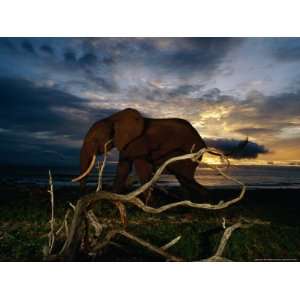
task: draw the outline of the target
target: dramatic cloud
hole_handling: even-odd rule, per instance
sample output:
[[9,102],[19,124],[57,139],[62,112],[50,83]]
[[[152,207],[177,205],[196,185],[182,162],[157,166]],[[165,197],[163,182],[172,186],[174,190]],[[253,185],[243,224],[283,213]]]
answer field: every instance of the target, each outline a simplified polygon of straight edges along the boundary
[[300,59],[300,42],[299,38],[278,38],[280,39],[275,39],[272,46],[273,46],[273,55],[281,62],[290,62],[299,61]]
[[275,129],[269,128],[265,128],[257,127],[259,128],[251,127],[247,127],[245,128],[241,128],[236,130],[236,132],[249,136],[255,136],[259,135],[272,134],[277,132],[277,130]]
[[278,138],[285,130],[285,135],[288,139],[290,133],[300,128],[300,91],[293,93],[284,93],[274,96],[265,96],[259,93],[254,93],[244,101],[234,103],[232,109],[228,116],[232,121],[231,128],[235,127],[237,128],[233,131],[266,140]]
[[115,112],[114,110],[107,110],[95,111],[88,108],[86,104],[87,100],[50,88],[37,86],[31,82],[19,79],[0,78],[0,99],[1,103],[0,118],[0,133],[1,143],[0,156],[3,162],[7,161],[7,157],[19,160],[24,160],[24,156],[20,158],[19,153],[26,155],[26,150],[30,155],[26,159],[36,163],[39,162],[41,155],[46,162],[49,155],[53,158],[53,154],[57,153],[61,160],[64,156],[67,162],[74,156],[81,144],[82,139],[93,121],[104,118]]
[[228,52],[233,48],[241,44],[241,39],[235,38],[186,38],[182,40],[182,47],[175,48],[173,52],[166,51],[165,55],[163,55],[162,60],[169,66],[173,69],[178,68],[181,72],[183,71],[190,72],[194,70],[211,71],[215,69],[225,57]]
[[84,54],[81,58],[80,57],[78,61],[80,64],[87,65],[95,65],[97,62],[97,56],[93,55],[95,54],[89,53]]
[[217,148],[218,149],[222,150],[225,154],[232,153],[231,157],[239,159],[248,158],[257,158],[259,154],[265,154],[269,152],[269,151],[265,146],[257,144],[257,143],[249,141],[246,146],[242,149],[238,151],[237,151],[239,144],[243,141],[231,139],[207,139],[206,142],[208,146]]
[[48,45],[42,45],[40,48],[40,50],[48,54],[49,54],[53,55],[54,53],[54,51],[52,47]]
[[76,57],[74,52],[70,51],[66,51],[64,54],[64,58],[67,63],[75,63],[76,61]]
[[1,38],[0,41],[0,47],[6,48],[11,51],[14,51],[15,49],[15,47],[11,40],[8,38]]
[[23,49],[27,51],[28,53],[33,54],[35,53],[35,50],[33,46],[28,40],[24,40],[22,43],[22,45]]
[[179,117],[189,120],[208,143],[223,150],[228,151],[248,135],[250,142],[238,158],[250,158],[264,160],[299,160],[300,110],[300,38],[279,38],[275,39],[255,38],[244,39],[236,38],[0,38],[0,119],[1,157],[8,157],[8,161],[26,156],[28,160],[38,163],[43,157],[48,163],[57,161],[72,163],[78,155],[78,149],[85,132],[93,122],[121,109],[132,107],[141,111],[145,116],[157,118]]

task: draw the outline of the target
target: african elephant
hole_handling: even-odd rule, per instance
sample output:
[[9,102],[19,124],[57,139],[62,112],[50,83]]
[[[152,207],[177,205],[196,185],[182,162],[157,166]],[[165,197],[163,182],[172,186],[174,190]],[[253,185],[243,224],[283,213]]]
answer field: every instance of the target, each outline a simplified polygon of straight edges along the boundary
[[[80,155],[81,175],[71,181],[84,181],[85,177],[90,173],[95,164],[97,154],[102,154],[104,151],[104,144],[112,138],[112,142],[108,147],[108,151],[115,147],[119,150],[119,161],[113,187],[114,192],[121,193],[124,189],[127,178],[133,166],[141,183],[145,183],[151,178],[154,171],[164,162],[169,158],[191,152],[192,146],[194,152],[207,147],[205,143],[195,128],[187,121],[179,118],[157,119],[143,117],[136,109],[127,108],[93,124],[86,135],[81,150]],[[194,176],[195,171],[198,164],[190,160],[183,160],[174,162],[168,166],[166,171],[171,174],[175,175],[181,186],[194,193],[206,194],[203,187],[195,181]]]

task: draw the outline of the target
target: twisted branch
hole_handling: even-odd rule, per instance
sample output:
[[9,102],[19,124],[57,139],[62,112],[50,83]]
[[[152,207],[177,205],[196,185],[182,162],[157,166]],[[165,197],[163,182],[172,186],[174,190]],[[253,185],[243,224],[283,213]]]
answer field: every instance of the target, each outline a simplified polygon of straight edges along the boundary
[[98,182],[96,192],[100,192],[98,191],[102,190],[102,179],[104,170],[106,163],[108,150],[107,149],[108,145],[112,142],[112,139],[111,139],[107,141],[104,146],[104,155],[103,160],[100,168],[100,163],[98,160],[98,170],[99,168],[98,177]]
[[[125,195],[113,193],[101,190],[102,186],[102,176],[106,160],[106,151],[110,141],[105,144],[104,160],[99,172],[97,191],[88,195],[82,197],[78,200],[74,210],[74,214],[69,232],[67,236],[63,247],[59,253],[67,259],[72,260],[75,256],[77,249],[79,249],[82,239],[85,239],[83,231],[87,229],[87,221],[95,230],[95,238],[99,240],[104,226],[97,219],[92,210],[93,205],[100,201],[111,201],[117,205],[120,211],[121,218],[126,218],[126,210],[122,210],[126,203],[132,204],[144,211],[144,212],[158,214],[175,207],[184,206],[201,209],[216,210],[223,209],[241,200],[245,194],[246,186],[241,182],[224,173],[219,167],[204,163],[209,167],[215,170],[225,178],[234,182],[242,187],[239,196],[225,202],[220,200],[218,204],[202,203],[196,203],[189,200],[185,200],[163,205],[157,208],[152,207],[144,203],[138,196],[153,186],[154,183],[158,181],[165,168],[170,164],[177,161],[189,159],[199,163],[202,157],[205,153],[216,154],[229,165],[228,159],[220,152],[213,148],[208,148],[202,149],[194,153],[187,154],[171,158],[161,165],[155,173],[152,179],[135,190]],[[165,251],[180,240],[181,236],[179,236],[162,247],[157,247],[122,229],[111,229],[100,241],[94,240],[91,252],[93,256],[109,244],[116,235],[121,235],[162,256],[171,261],[182,261],[182,259],[168,253]],[[229,227],[225,230],[216,254],[206,260],[213,261],[219,259],[225,259],[221,257],[226,245],[226,244],[232,233],[236,229],[245,226],[240,222]],[[121,219],[124,225],[125,221]],[[225,221],[223,225],[225,228]]]
[[179,241],[180,237],[180,236],[174,239],[163,247],[159,247],[155,246],[148,242],[124,230],[110,230],[106,235],[103,240],[96,245],[93,249],[90,255],[94,255],[99,252],[103,249],[110,243],[111,243],[112,239],[119,235],[126,237],[128,239],[133,241],[138,244],[142,246],[151,252],[153,252],[171,261],[175,261],[179,262],[184,260],[182,258],[172,255],[165,251],[166,250],[172,246],[177,242]]
[[64,219],[61,225],[58,230],[57,230],[55,234],[56,236],[60,234],[65,227],[65,233],[67,237],[68,235],[69,230],[68,227],[68,218],[71,211],[72,210],[68,209],[64,217]]
[[97,218],[92,210],[89,210],[86,215],[87,215],[88,220],[91,224],[93,227],[95,231],[95,237],[98,238],[101,234],[103,230],[103,225],[99,223]]
[[[240,221],[226,228],[220,241],[219,245],[215,254],[207,259],[202,261],[230,261],[230,260],[224,257],[222,257],[222,255],[229,240],[232,234],[236,229],[243,228],[248,228],[256,224],[261,225],[268,225],[271,223],[269,222],[258,220],[251,220],[244,218],[240,218]],[[226,226],[225,225],[225,218],[222,223],[222,227]]]
[[[225,178],[232,181],[236,183],[242,187],[240,194],[236,197],[230,200],[225,202],[221,199],[218,204],[202,203],[196,203],[189,200],[184,200],[164,205],[157,208],[149,206],[142,201],[136,196],[138,196],[150,188],[154,183],[158,181],[161,175],[167,166],[173,162],[182,160],[191,159],[195,161],[199,162],[199,158],[206,152],[211,153],[213,152],[221,156],[225,156],[220,152],[212,148],[206,148],[202,149],[195,153],[187,154],[171,158],[164,163],[155,173],[152,179],[132,192],[124,195],[103,191],[97,193],[93,193],[83,197],[89,204],[92,205],[96,202],[101,200],[118,201],[125,203],[130,203],[136,206],[144,211],[144,212],[157,214],[178,206],[184,206],[201,209],[217,210],[226,208],[239,201],[243,198],[246,190],[246,186],[240,181],[226,174],[218,167],[207,164],[210,167],[214,169]],[[227,159],[226,157],[223,159]]]
[[49,171],[49,188],[48,192],[50,193],[51,211],[50,227],[50,231],[48,235],[48,240],[49,238],[48,245],[48,252],[50,255],[53,248],[55,240],[54,223],[54,193],[52,175],[50,169]]
[[160,249],[165,250],[166,250],[175,245],[181,238],[180,234],[179,236],[172,240],[168,243],[161,247],[160,248]]

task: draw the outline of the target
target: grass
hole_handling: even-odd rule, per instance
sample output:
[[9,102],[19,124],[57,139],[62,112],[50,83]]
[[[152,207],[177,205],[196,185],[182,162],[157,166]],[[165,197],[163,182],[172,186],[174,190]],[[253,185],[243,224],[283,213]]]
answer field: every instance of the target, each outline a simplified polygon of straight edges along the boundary
[[[159,215],[152,215],[146,214],[132,207],[128,208],[129,224],[127,230],[144,239],[156,245],[161,246],[178,236],[182,236],[181,240],[168,251],[189,261],[196,261],[208,257],[215,252],[223,231],[220,225],[222,217],[234,221],[240,216],[259,218],[272,222],[272,225],[256,225],[247,229],[239,229],[234,232],[225,250],[225,257],[235,261],[254,261],[258,259],[300,259],[300,224],[298,219],[299,213],[299,204],[295,206],[299,191],[289,192],[290,201],[285,201],[280,205],[276,199],[272,199],[270,190],[267,199],[263,193],[257,194],[250,193],[244,202],[234,207],[220,211],[212,211],[194,210],[187,208],[178,208]],[[49,230],[50,203],[47,189],[7,186],[1,188],[0,213],[0,261],[43,261],[43,248],[47,243],[47,234]],[[122,237],[118,237],[116,241],[120,247],[110,245],[98,260],[103,261],[159,261],[163,259],[147,251],[140,246],[136,245]],[[63,188],[55,191],[55,213],[57,223],[61,222],[69,202],[77,203],[78,191]],[[97,213],[113,220],[117,217],[117,210],[108,203],[104,203],[97,208]],[[281,191],[287,198],[287,192]],[[278,199],[282,197],[276,192]],[[223,190],[222,197],[226,194]],[[216,193],[216,199],[220,196]]]

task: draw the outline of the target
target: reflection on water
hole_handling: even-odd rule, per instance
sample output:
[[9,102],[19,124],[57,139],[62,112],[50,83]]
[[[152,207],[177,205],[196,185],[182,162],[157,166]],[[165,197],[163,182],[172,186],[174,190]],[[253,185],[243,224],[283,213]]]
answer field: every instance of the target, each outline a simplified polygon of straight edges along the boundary
[[[243,182],[250,188],[264,188],[268,187],[273,188],[300,188],[300,167],[290,166],[271,166],[231,166],[228,172],[228,174]],[[10,167],[2,167],[0,171],[1,178],[1,182],[8,183],[16,183],[29,184],[46,185],[48,181],[48,169],[40,167],[20,167],[16,168]],[[204,167],[198,167],[196,174],[196,180],[202,184],[209,187],[231,187],[236,186],[236,184],[223,178],[214,170]],[[55,183],[55,186],[70,185],[77,185],[70,182],[71,178],[78,175],[78,169],[70,168],[63,168],[60,167],[51,169]],[[115,172],[116,164],[108,164],[106,167],[103,181],[110,184],[112,182]],[[165,185],[179,185],[175,177],[170,175],[163,175],[158,184]],[[95,184],[97,180],[97,174],[94,172],[89,178],[89,184]]]

